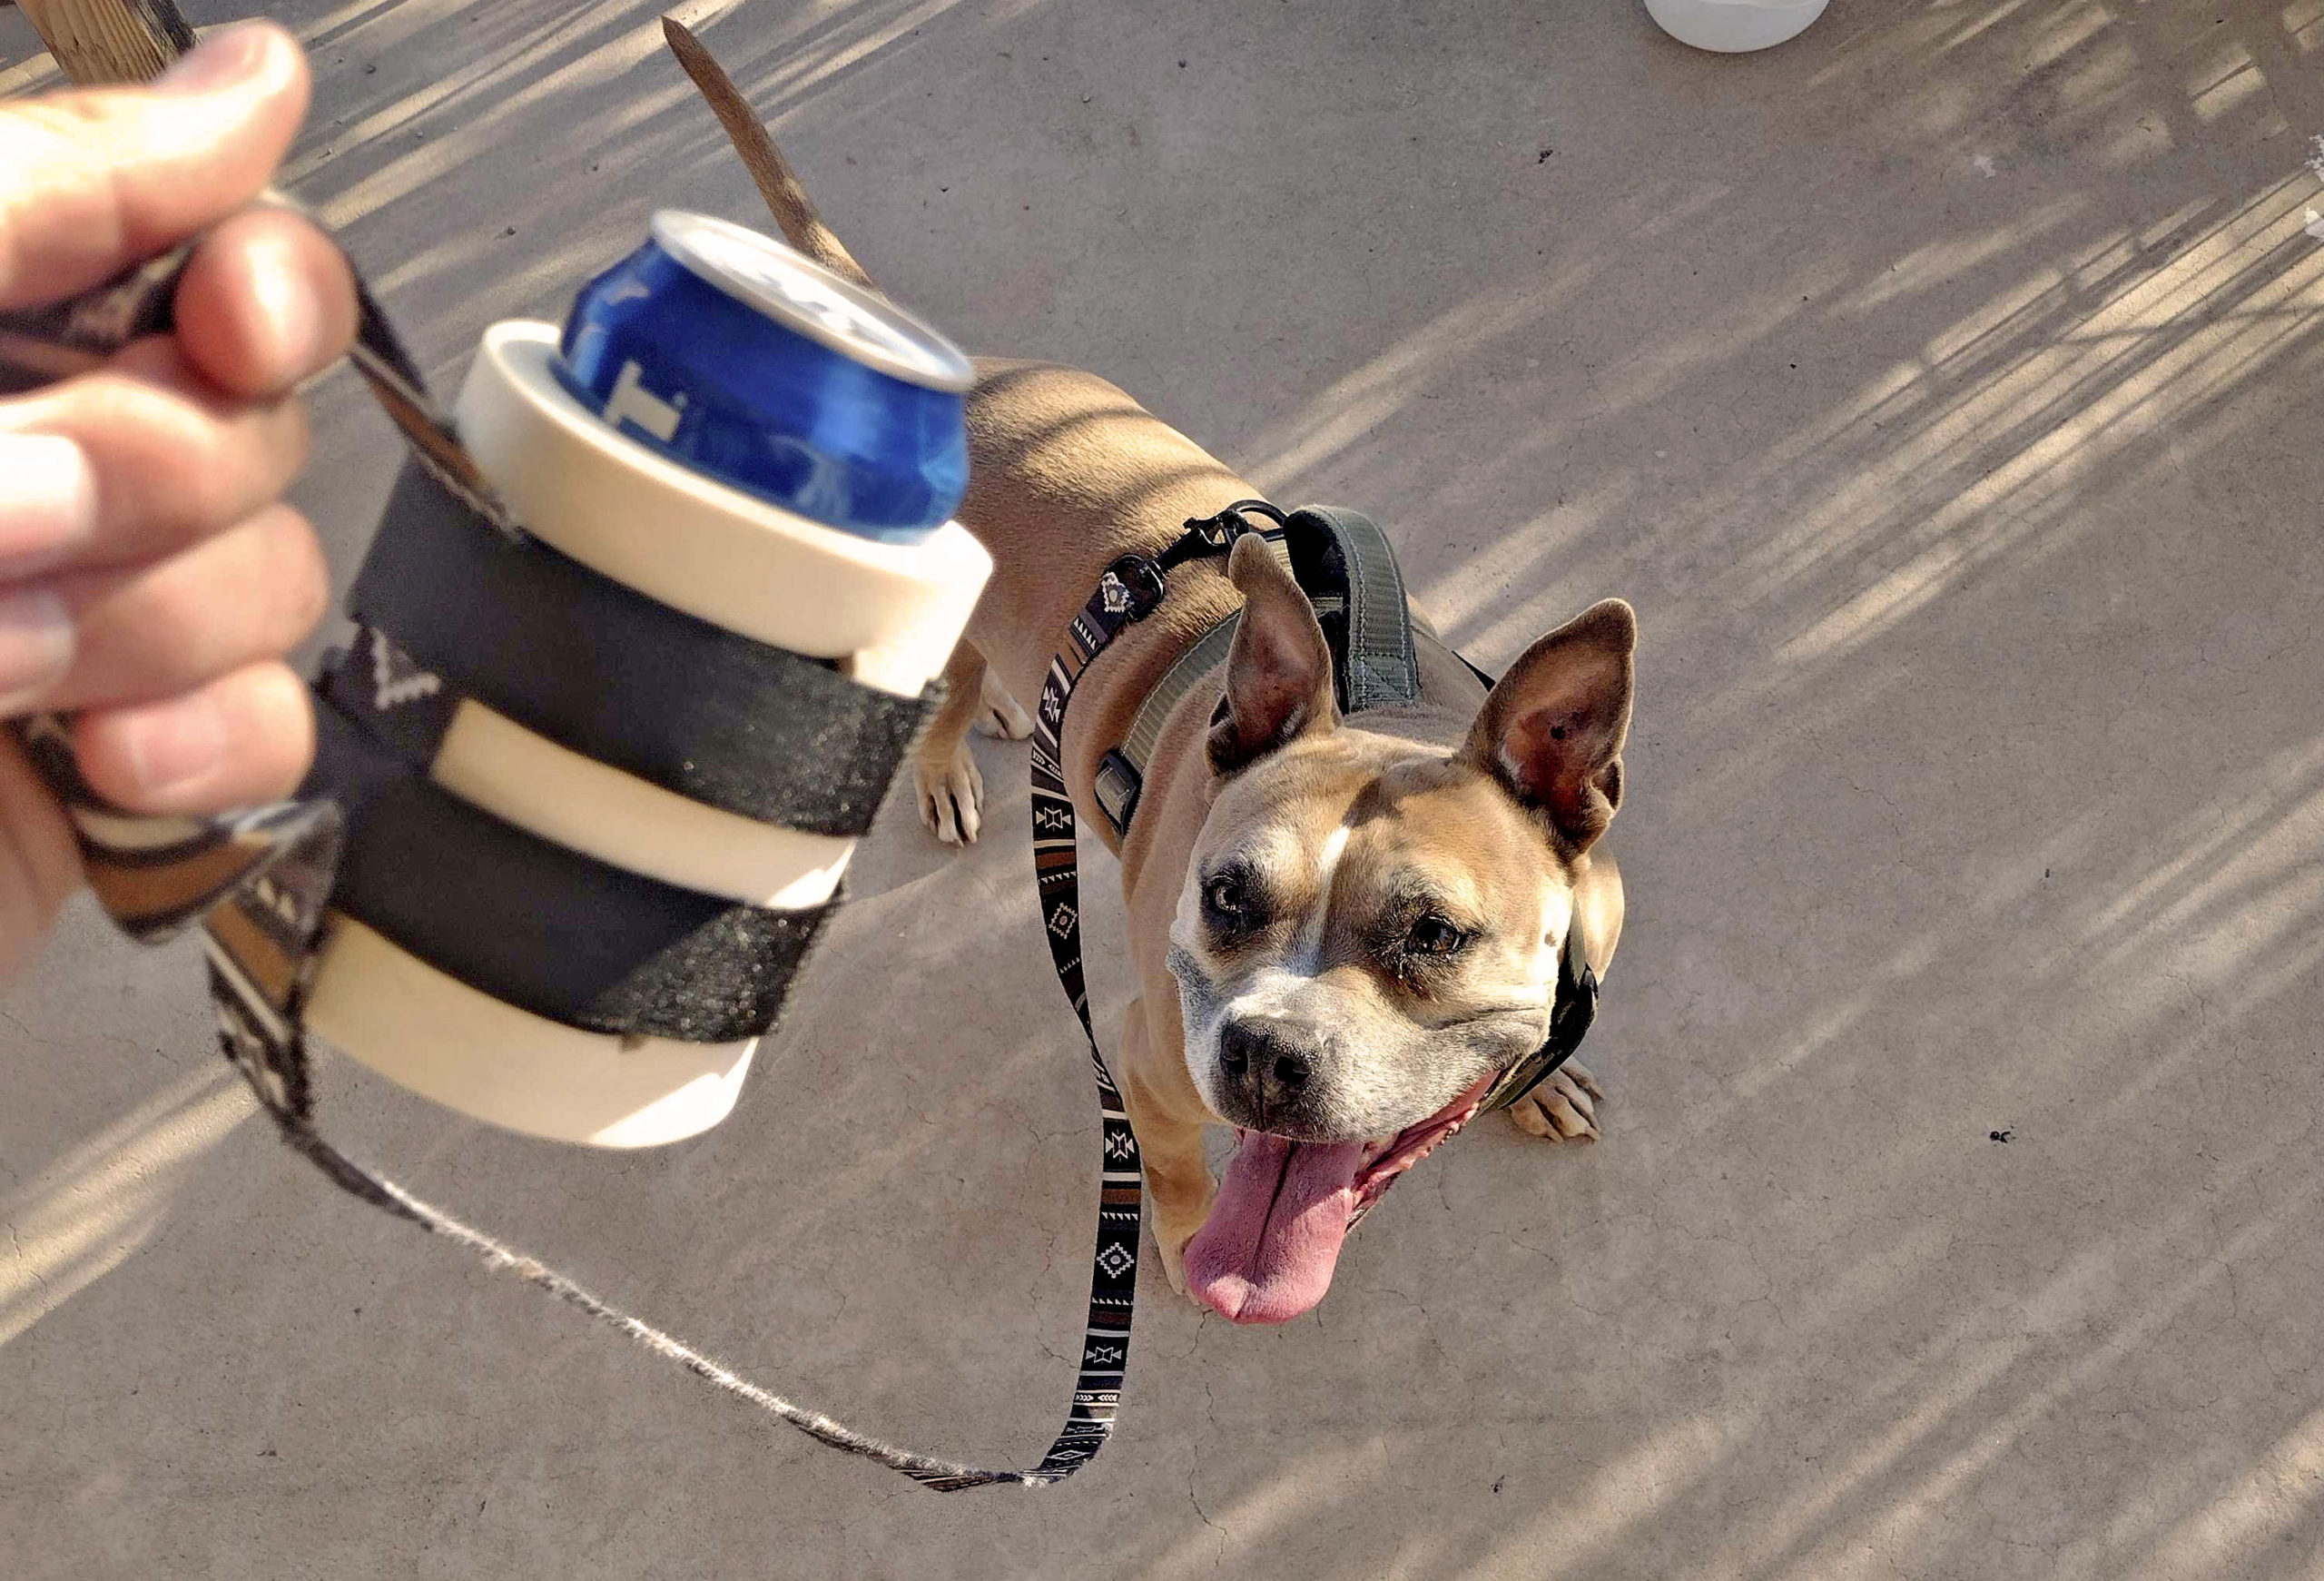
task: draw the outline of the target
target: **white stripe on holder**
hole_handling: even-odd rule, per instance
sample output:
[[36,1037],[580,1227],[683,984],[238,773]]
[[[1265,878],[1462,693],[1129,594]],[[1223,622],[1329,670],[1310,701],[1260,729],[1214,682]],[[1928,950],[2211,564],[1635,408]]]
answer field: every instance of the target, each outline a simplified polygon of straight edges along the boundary
[[472,700],[464,698],[439,748],[429,776],[438,786],[528,832],[648,877],[744,904],[780,910],[811,909],[831,899],[853,847],[853,840],[782,828],[704,805],[561,746]]
[[478,1119],[533,1136],[610,1148],[637,1148],[677,1141],[719,1123],[737,1100],[758,1040],[706,1045],[654,1037],[624,1039],[553,1023],[485,994],[419,960],[360,923],[333,912],[329,919],[322,958],[304,1013],[310,1032],[412,1092]]

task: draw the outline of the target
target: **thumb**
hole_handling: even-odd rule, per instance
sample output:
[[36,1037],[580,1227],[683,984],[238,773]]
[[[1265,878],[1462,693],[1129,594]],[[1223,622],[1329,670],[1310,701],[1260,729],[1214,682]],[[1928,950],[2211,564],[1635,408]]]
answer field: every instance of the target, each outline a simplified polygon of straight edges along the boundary
[[291,35],[271,23],[247,23],[216,31],[150,85],[56,92],[0,105],[0,310],[36,305],[72,296],[178,242],[241,208],[267,185],[306,113],[310,85],[304,55]]

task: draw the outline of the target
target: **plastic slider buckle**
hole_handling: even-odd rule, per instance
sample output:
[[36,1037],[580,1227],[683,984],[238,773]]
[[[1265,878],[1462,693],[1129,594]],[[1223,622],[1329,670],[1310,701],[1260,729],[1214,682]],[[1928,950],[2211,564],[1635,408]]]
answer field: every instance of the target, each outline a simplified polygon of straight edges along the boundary
[[1125,837],[1140,795],[1142,782],[1139,773],[1118,748],[1108,750],[1098,762],[1093,782],[1093,795],[1100,811],[1113,827],[1117,837]]
[[[1263,500],[1245,499],[1229,506],[1214,517],[1187,519],[1181,539],[1164,552],[1159,563],[1166,569],[1191,559],[1228,552],[1241,537],[1254,534],[1271,539],[1277,538],[1288,520],[1279,509]],[[1246,513],[1256,513],[1275,523],[1274,529],[1263,529],[1254,525]]]
[[1230,512],[1216,518],[1189,524],[1189,529],[1196,534],[1206,548],[1218,552],[1229,551],[1238,538],[1255,529],[1239,515]]

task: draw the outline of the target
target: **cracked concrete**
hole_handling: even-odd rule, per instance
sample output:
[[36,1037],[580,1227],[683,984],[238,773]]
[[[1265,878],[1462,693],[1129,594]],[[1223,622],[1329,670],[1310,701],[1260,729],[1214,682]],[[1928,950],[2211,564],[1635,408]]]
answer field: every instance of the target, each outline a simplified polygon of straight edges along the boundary
[[[1236,1331],[1147,1282],[1120,1437],[1065,1487],[936,1497],[815,1448],[319,1184],[214,1080],[192,952],[133,952],[82,910],[0,1006],[0,1553],[9,1576],[1381,1576],[1748,1581],[2287,1581],[2324,1568],[2324,1212],[2317,1168],[2324,714],[2319,183],[2324,4],[1890,5],[1844,0],[1793,46],[1718,60],[1662,40],[1632,5],[758,0],[694,19],[771,116],[831,219],[878,276],[975,349],[1061,357],[1111,376],[1276,494],[1371,511],[1450,637],[1493,665],[1600,594],[1631,598],[1646,633],[1620,849],[1633,915],[1588,1058],[1609,1089],[1600,1146],[1549,1149],[1488,1124],[1444,1147],[1364,1222],[1320,1311],[1279,1331]],[[853,899],[733,1120],[694,1144],[605,1157],[491,1134],[332,1066],[324,1113],[349,1147],[766,1383],[914,1446],[1001,1464],[1030,1461],[1066,1399],[1096,1142],[1079,1052],[1031,915],[1019,751],[977,738],[991,795],[983,845],[949,855],[893,805],[860,857]],[[289,1],[320,71],[290,184],[330,216],[447,386],[488,321],[546,314],[667,203],[753,217],[753,192],[659,44],[651,5]],[[317,462],[298,493],[350,574],[394,464],[384,425],[343,374],[316,390]],[[1100,1027],[1116,1024],[1119,922],[1101,863],[1088,884]],[[0,89],[38,78],[23,18],[0,9]]]

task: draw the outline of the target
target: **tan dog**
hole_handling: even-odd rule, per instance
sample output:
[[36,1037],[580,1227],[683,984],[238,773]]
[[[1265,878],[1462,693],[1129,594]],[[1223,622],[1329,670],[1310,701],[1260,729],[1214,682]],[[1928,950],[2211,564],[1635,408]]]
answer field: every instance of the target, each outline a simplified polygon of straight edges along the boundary
[[[1239,603],[1246,610],[1223,673],[1182,698],[1167,723],[1120,856],[1138,993],[1111,1057],[1144,1152],[1157,1237],[1172,1286],[1236,1321],[1284,1322],[1322,1299],[1348,1226],[1401,1172],[1468,1121],[1499,1072],[1543,1042],[1568,930],[1580,927],[1588,960],[1602,978],[1619,939],[1624,903],[1617,867],[1595,847],[1620,801],[1636,624],[1628,604],[1607,599],[1534,644],[1490,693],[1441,647],[1421,645],[1422,696],[1409,708],[1367,710],[1358,729],[1336,717],[1328,649],[1308,599],[1259,543],[1244,540],[1230,557],[1181,567],[1156,614],[1123,631],[1079,679],[1062,740],[1066,776],[1086,825],[1111,836],[1089,794],[1097,764],[1171,662]],[[947,674],[950,692],[912,764],[924,821],[948,843],[976,838],[983,786],[964,739],[972,724],[1019,737],[1029,726],[1014,697],[1035,697],[1068,624],[1118,556],[1163,549],[1187,524],[1258,491],[1104,380],[1064,367],[980,359],[969,406],[972,483],[959,517],[990,549],[998,568]],[[821,221],[754,115],[690,34],[668,23],[670,44],[728,129],[791,244],[867,288],[872,282]],[[1594,1082],[1571,1062],[1511,1111],[1520,1128],[1545,1139],[1594,1139]],[[1211,1180],[1202,1139],[1213,1122],[1240,1133],[1223,1185]]]

